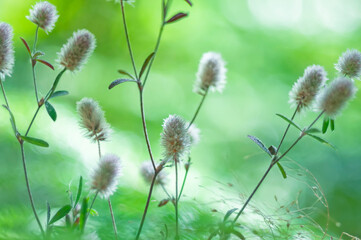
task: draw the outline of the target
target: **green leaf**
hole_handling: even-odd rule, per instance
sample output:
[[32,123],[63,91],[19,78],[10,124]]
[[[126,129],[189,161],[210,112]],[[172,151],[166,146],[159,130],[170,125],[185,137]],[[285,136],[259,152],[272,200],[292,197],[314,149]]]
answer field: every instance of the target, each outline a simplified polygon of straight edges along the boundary
[[308,130],[307,129],[306,133],[319,133],[322,132],[318,129],[316,128],[312,128]]
[[87,215],[88,204],[89,198],[85,197],[84,198],[82,204],[80,213],[79,226],[81,231],[83,231],[85,227],[85,223]]
[[16,125],[15,118],[11,111],[6,105],[1,105],[9,112],[10,116],[10,120],[12,127],[13,130],[15,135],[17,135],[17,130]]
[[320,137],[316,136],[312,134],[306,134],[309,136],[324,144],[325,144],[333,148],[334,150],[335,148],[332,144]]
[[70,92],[66,91],[62,90],[64,91],[58,91],[54,92],[50,98],[49,99],[62,96],[68,95],[69,93]]
[[335,129],[335,120],[333,119],[330,120],[330,125],[331,131],[334,131]]
[[49,225],[49,223],[51,215],[51,210],[49,202],[47,202],[47,225]]
[[33,59],[37,59],[37,58],[45,55],[45,53],[40,51],[36,51],[33,55]]
[[270,156],[272,156],[272,154],[270,152],[265,146],[262,142],[262,141],[258,139],[258,138],[254,136],[248,135],[248,139],[249,138],[255,143],[265,152]]
[[329,121],[330,122],[328,117],[325,117],[323,121],[322,132],[324,135],[326,133],[329,125]]
[[291,125],[295,127],[299,130],[302,131],[300,127],[295,123],[291,120],[284,116],[280,114],[275,114],[280,117]]
[[223,222],[224,222],[239,208],[235,208],[228,210],[224,217]]
[[236,236],[240,239],[245,240],[245,239],[244,235],[243,235],[239,232],[233,229],[232,232],[232,234]]
[[57,114],[55,108],[47,101],[46,100],[45,105],[46,109],[48,114],[54,122],[55,122],[57,118]]
[[64,217],[71,211],[72,207],[71,205],[66,205],[64,206],[59,210],[58,211],[52,218],[49,222],[49,226],[50,225],[56,222]]
[[22,140],[23,140],[31,144],[36,145],[42,147],[49,147],[49,144],[46,142],[40,139],[38,139],[30,137],[24,136],[20,136]]
[[82,193],[83,180],[82,176],[80,176],[78,190],[76,198],[74,205],[74,209],[78,203]]
[[154,57],[155,53],[156,52],[152,52],[146,59],[144,62],[139,75],[139,78],[140,80],[143,74],[146,69],[146,68],[153,57]]
[[[91,209],[90,210],[89,214],[90,212],[90,215],[95,216],[99,216],[99,215],[98,211],[93,208]],[[89,208],[88,210],[89,212]]]
[[136,79],[133,75],[128,72],[124,70],[120,70],[122,69],[118,70],[119,73],[124,75],[128,76],[134,80]]
[[282,165],[278,162],[277,161],[277,165],[284,179],[288,178],[287,177],[286,173]]
[[109,90],[122,83],[127,82],[137,82],[136,80],[128,79],[119,79],[115,80],[110,84],[108,88]]

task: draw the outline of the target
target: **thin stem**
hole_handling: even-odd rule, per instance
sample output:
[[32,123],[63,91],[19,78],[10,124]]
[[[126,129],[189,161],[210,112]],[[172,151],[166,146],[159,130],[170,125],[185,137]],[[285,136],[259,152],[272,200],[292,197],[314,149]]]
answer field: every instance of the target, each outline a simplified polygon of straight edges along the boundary
[[25,136],[27,136],[36,118],[38,114],[40,109],[41,109],[42,106],[38,106],[36,111],[35,114],[34,114],[32,119],[30,123],[26,132]]
[[164,192],[165,192],[169,199],[172,199],[171,195],[169,194],[165,187],[163,183],[160,183],[160,185],[162,188]]
[[178,167],[177,160],[178,159],[174,158],[175,164],[175,173],[176,177],[175,182],[175,197],[176,195],[175,202],[175,209],[176,227],[176,234],[175,239],[178,240],[179,238],[179,224],[178,207],[178,199],[179,201],[178,194]]
[[27,189],[28,194],[33,212],[36,220],[43,236],[45,236],[44,233],[44,231],[38,216],[36,211],[32,195],[28,178],[26,162],[23,143],[24,142],[20,141],[21,152],[23,165],[24,172]]
[[132,64],[136,79],[138,79],[138,77],[135,63],[132,50],[130,41],[128,31],[126,20],[124,5],[124,0],[120,0],[121,6],[122,15],[124,28],[126,38],[128,49],[130,56]]
[[88,211],[84,224],[85,227],[85,225],[87,220],[93,207],[95,201],[98,195],[99,191],[96,191],[96,192],[93,199]]
[[38,38],[39,25],[37,25],[36,32],[35,33],[35,37],[33,47],[33,55],[36,51],[36,47]]
[[115,219],[112,206],[111,201],[109,196],[108,201],[108,203],[110,211],[111,217],[112,217],[112,221],[114,232],[115,238],[116,240],[118,239],[118,235],[117,230]]
[[[37,104],[39,104],[39,100],[37,86],[36,79],[35,68],[35,64],[33,64],[33,57],[31,57],[32,71],[34,86],[35,93]],[[35,34],[34,45],[33,44],[33,49],[32,53],[34,54],[36,51],[36,46],[38,38],[38,34],[39,26],[37,26]]]
[[187,177],[188,176],[189,168],[186,168],[186,170],[183,181],[180,192],[178,196],[178,201],[179,201],[182,195],[184,188]]
[[188,130],[190,127],[194,122],[196,118],[197,117],[200,110],[203,104],[208,93],[208,89],[207,89],[204,94],[198,107],[194,115],[187,128]]
[[101,153],[101,148],[100,141],[96,135],[97,140],[98,150],[99,159],[101,159],[102,154]]
[[10,108],[9,105],[6,94],[5,89],[4,87],[2,78],[0,76],[0,83],[1,87],[5,102],[7,107]]

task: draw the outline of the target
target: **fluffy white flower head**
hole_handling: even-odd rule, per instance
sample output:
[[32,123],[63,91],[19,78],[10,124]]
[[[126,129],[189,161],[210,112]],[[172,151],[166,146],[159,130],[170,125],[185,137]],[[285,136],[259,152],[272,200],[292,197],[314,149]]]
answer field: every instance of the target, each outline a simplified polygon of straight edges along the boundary
[[198,93],[203,94],[209,90],[222,92],[226,83],[226,73],[227,71],[225,67],[225,63],[222,57],[219,53],[211,52],[203,54],[200,62],[197,74],[197,78],[194,87],[194,92]]
[[13,30],[12,28],[9,24],[2,22],[0,24],[0,77],[3,81],[6,75],[7,76],[11,76],[13,69],[14,62],[14,58],[13,41],[12,43],[13,35]]
[[[146,161],[142,163],[141,167],[140,172],[142,176],[146,182],[151,183],[155,172],[151,161]],[[155,184],[165,184],[165,183],[167,179],[167,175],[164,171],[160,171],[157,176],[156,181],[155,179]]]
[[[196,127],[197,126],[193,123],[188,129],[189,130],[187,130],[190,137],[190,142],[191,146],[198,144],[200,140],[200,129]],[[187,126],[189,126],[189,123],[187,123]]]
[[121,166],[119,157],[115,155],[111,154],[107,154],[102,157],[99,162],[98,166],[93,171],[91,177],[91,188],[99,193],[101,197],[106,198],[112,195],[116,191],[118,183],[119,178],[121,174]]
[[30,8],[30,15],[25,18],[29,19],[32,22],[39,26],[41,28],[47,33],[52,31],[59,16],[57,15],[57,11],[55,6],[46,1],[42,1],[35,4],[31,10]]
[[354,49],[350,50],[348,50],[341,55],[339,59],[337,64],[335,66],[336,70],[340,72],[342,74],[351,78],[359,78],[361,74],[361,54],[358,50]]

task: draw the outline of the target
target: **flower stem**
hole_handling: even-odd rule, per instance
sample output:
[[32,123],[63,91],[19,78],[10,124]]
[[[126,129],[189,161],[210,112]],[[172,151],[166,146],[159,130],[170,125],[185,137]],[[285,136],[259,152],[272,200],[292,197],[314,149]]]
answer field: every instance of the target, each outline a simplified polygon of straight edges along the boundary
[[7,107],[10,108],[9,105],[6,94],[2,79],[0,77],[0,83],[1,87],[5,102]]
[[[34,60],[32,56],[31,59],[32,67],[32,71],[34,86],[35,93],[37,104],[39,104],[39,100],[37,86],[36,80],[35,67],[36,66],[33,62]],[[38,33],[39,27],[38,24],[35,32],[35,36],[33,48],[32,54],[34,54],[36,51],[36,46],[38,38]]]
[[35,32],[35,37],[33,47],[33,53],[32,51],[33,55],[36,51],[36,48],[38,37],[39,26],[38,24]]
[[176,227],[176,234],[175,239],[178,240],[179,238],[179,226],[178,205],[178,199],[179,201],[178,194],[178,165],[177,160],[178,159],[174,158],[175,164],[175,197],[176,195],[175,202],[175,209]]
[[84,223],[84,227],[85,229],[86,222],[88,218],[93,207],[95,201],[98,195],[99,191],[97,191],[94,196],[94,197],[90,206],[86,217]]
[[178,197],[178,201],[179,201],[182,195],[184,189],[185,183],[186,182],[189,170],[189,166],[187,169],[186,167],[186,170],[183,181],[180,191]]
[[194,115],[187,128],[188,130],[190,127],[194,122],[196,118],[197,117],[200,110],[203,104],[208,93],[208,89],[207,89],[204,94],[198,107],[196,110],[195,114]]

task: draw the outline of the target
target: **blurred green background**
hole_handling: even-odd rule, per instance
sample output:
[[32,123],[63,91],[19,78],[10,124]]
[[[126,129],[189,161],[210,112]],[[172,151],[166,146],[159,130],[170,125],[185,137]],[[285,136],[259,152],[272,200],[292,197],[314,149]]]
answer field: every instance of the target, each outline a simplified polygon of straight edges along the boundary
[[[178,114],[190,120],[201,98],[192,91],[199,60],[204,52],[213,51],[220,52],[227,63],[227,85],[223,94],[211,93],[208,97],[195,124],[201,129],[201,142],[191,151],[193,163],[181,208],[181,224],[185,239],[202,239],[229,208],[240,207],[242,196],[248,196],[267,167],[269,159],[247,138],[248,134],[258,136],[267,145],[277,145],[287,124],[274,113],[290,116],[293,112],[288,103],[288,92],[307,66],[317,64],[324,66],[331,80],[337,76],[334,66],[342,52],[349,48],[361,49],[361,2],[357,0],[238,0],[195,0],[192,9],[183,0],[174,0],[171,12],[189,11],[190,17],[166,27],[163,39],[145,90],[145,103],[147,123],[154,154],[159,159],[162,155],[159,136],[163,119],[170,114]],[[44,222],[46,201],[55,209],[67,203],[66,189],[76,186],[80,174],[88,179],[89,170],[97,163],[97,147],[84,137],[78,126],[75,103],[84,97],[94,98],[101,104],[114,131],[112,140],[103,144],[103,152],[115,153],[122,157],[124,170],[119,189],[113,199],[120,234],[126,239],[131,239],[138,225],[145,203],[148,186],[139,175],[139,167],[148,156],[141,126],[138,90],[134,84],[124,84],[111,91],[107,88],[110,82],[120,77],[117,73],[118,68],[132,71],[123,31],[119,5],[105,0],[50,0],[58,9],[60,17],[54,30],[48,35],[40,30],[38,48],[46,53],[44,59],[56,65],[56,54],[75,30],[85,28],[95,34],[98,47],[82,71],[74,74],[68,73],[63,77],[58,89],[68,90],[70,95],[52,101],[58,112],[58,119],[54,124],[43,108],[30,135],[49,141],[50,149],[41,149],[29,145],[25,146],[31,183],[36,205]],[[303,170],[303,176],[293,162],[299,163],[316,177],[328,201],[330,214],[329,233],[337,238],[344,232],[361,237],[361,192],[360,109],[361,99],[359,93],[336,122],[336,131],[327,133],[325,137],[336,146],[336,151],[307,137],[289,154],[286,166],[291,176],[284,181],[277,169],[273,170],[251,203],[270,217],[280,214],[279,205],[286,204],[297,199],[301,209],[312,206],[310,216],[325,229],[327,212],[322,204],[313,205],[317,197],[313,192],[315,181]],[[0,239],[22,238],[20,232],[33,233],[37,230],[28,201],[21,162],[19,145],[13,135],[6,110],[0,110]],[[37,1],[0,0],[0,20],[13,25],[16,56],[14,74],[4,82],[10,103],[20,129],[25,130],[36,108],[29,58],[19,38],[23,37],[32,45],[36,26],[25,18],[30,8]],[[126,5],[129,30],[138,68],[154,47],[160,23],[160,1],[137,0],[132,6]],[[144,229],[145,239],[159,239],[165,222],[172,231],[174,218],[172,206],[157,208],[158,201],[165,197],[162,191],[156,189]],[[90,229],[98,229],[99,236],[105,239],[112,236],[106,201],[100,200],[94,205],[101,215],[90,220]],[[39,90],[42,94],[46,93],[60,68],[54,72],[42,65],[37,65]],[[317,114],[308,112],[297,117],[295,121],[306,127]],[[299,134],[292,129],[284,144],[289,145]],[[302,219],[294,225],[307,225],[311,220]],[[249,225],[258,225],[260,220],[250,218]],[[287,222],[280,220],[278,224],[285,227]],[[169,185],[170,192],[174,183],[171,179]]]

